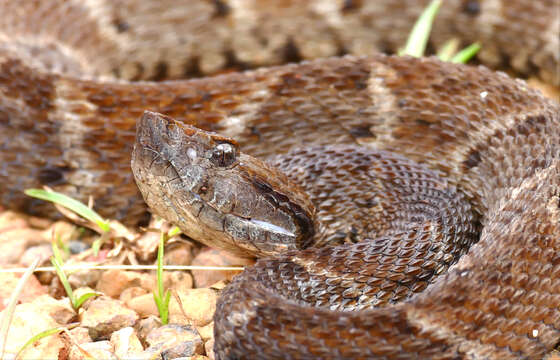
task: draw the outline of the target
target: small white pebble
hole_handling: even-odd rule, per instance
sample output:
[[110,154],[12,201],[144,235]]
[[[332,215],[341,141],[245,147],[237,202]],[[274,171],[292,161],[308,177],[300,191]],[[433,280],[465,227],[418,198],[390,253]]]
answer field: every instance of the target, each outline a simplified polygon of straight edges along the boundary
[[484,91],[480,93],[480,97],[483,99],[487,97],[486,96],[488,95],[488,92],[486,91]]
[[535,339],[538,335],[539,333],[539,330],[537,329],[533,329],[532,331],[532,335]]
[[197,154],[196,150],[192,148],[188,148],[187,151],[187,155],[191,160],[195,160],[197,156]]

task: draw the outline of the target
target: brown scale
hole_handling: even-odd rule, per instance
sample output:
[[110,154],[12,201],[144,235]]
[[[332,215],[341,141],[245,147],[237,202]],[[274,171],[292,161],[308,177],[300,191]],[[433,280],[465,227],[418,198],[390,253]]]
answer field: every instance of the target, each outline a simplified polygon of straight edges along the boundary
[[[472,213],[469,204],[434,173],[403,158],[387,153],[353,147],[331,147],[307,148],[282,156],[272,163],[289,174],[293,181],[302,185],[316,206],[316,247],[325,246],[324,250],[296,255],[295,263],[305,262],[310,263],[319,259],[328,259],[327,264],[316,265],[307,270],[310,274],[310,288],[301,287],[300,298],[315,305],[347,310],[362,309],[396,302],[424,289],[434,276],[443,273],[451,263],[455,262],[477,238],[476,218]],[[331,298],[334,293],[340,293],[342,298],[335,302]],[[359,244],[332,248],[342,242]],[[364,203],[364,194],[369,198]],[[324,292],[323,296],[314,295]]]
[[[537,95],[520,84],[504,84],[499,77],[488,78],[490,71],[477,72],[468,68],[449,69],[432,60],[411,64],[409,59],[385,58],[357,59],[348,58],[327,60],[308,64],[185,82],[121,84],[108,83],[101,87],[94,81],[78,81],[60,76],[37,73],[18,61],[4,63],[0,82],[2,88],[0,129],[7,139],[1,146],[3,159],[0,174],[3,184],[0,193],[3,204],[37,214],[53,213],[51,205],[31,200],[22,194],[22,189],[47,185],[84,201],[92,194],[102,215],[124,219],[129,223],[135,222],[146,211],[128,169],[135,122],[144,110],[162,111],[185,122],[235,137],[249,154],[262,157],[287,151],[304,144],[358,143],[369,144],[395,151],[405,151],[418,161],[426,153],[441,155],[438,166],[443,169],[453,151],[464,152],[472,140],[467,135],[469,131],[480,132],[489,127],[502,114],[522,113]],[[384,99],[375,87],[366,88],[370,73],[382,79],[388,77],[385,86],[392,88],[390,98]],[[394,100],[404,118],[414,120],[409,124],[390,121],[396,114],[388,105]],[[231,131],[227,118],[242,118],[245,123],[242,129]],[[410,79],[404,83],[387,71],[387,65]],[[21,96],[39,107],[29,106],[21,109],[17,99]],[[444,121],[442,129],[436,134],[437,127],[430,125],[436,117]],[[344,89],[336,90],[327,85],[332,82],[346,84]],[[494,95],[483,101],[479,95],[483,90]],[[453,82],[453,99],[444,89]],[[38,92],[48,95],[38,103]],[[501,92],[514,94],[512,98],[501,96]],[[445,105],[452,101],[458,103],[456,108]],[[503,100],[509,106],[496,107]],[[469,129],[480,122],[480,129]],[[429,129],[429,137],[420,138]],[[459,167],[448,171],[463,172]],[[534,107],[535,115],[542,108]],[[278,96],[278,89],[286,93]],[[438,80],[431,74],[439,73]],[[298,81],[286,81],[296,77]],[[54,102],[55,90],[58,96]]]
[[[127,79],[150,79],[173,78],[214,73],[226,67],[240,69],[343,54],[370,55],[379,51],[394,52],[404,44],[411,26],[430,0],[364,0],[332,3],[267,0],[248,2],[193,0],[138,1],[134,0],[90,2],[54,0],[47,1],[25,0],[16,2],[5,1],[0,4],[0,12],[10,15],[0,19],[0,28],[11,40],[17,36],[39,38],[39,45],[22,43],[18,51],[38,60],[49,69],[67,71],[73,74],[115,75]],[[447,0],[436,18],[431,43],[436,48],[452,37],[461,38],[464,46],[479,40],[483,46],[478,58],[494,67],[508,65],[523,74],[539,73],[548,82],[559,84],[558,63],[557,14],[558,0],[522,1],[500,0],[491,2],[476,0]]]
[[[503,359],[538,358],[556,344],[560,336],[558,306],[560,302],[558,280],[560,259],[553,247],[558,247],[559,228],[558,190],[560,170],[557,158],[555,164],[542,172],[532,181],[527,181],[520,192],[505,202],[503,208],[491,215],[502,219],[484,228],[479,242],[448,272],[419,294],[402,303],[372,310],[353,312],[330,311],[347,303],[353,306],[352,296],[369,296],[368,290],[355,292],[355,288],[364,289],[359,277],[341,276],[322,280],[299,264],[311,251],[259,262],[236,279],[225,291],[218,305],[215,321],[217,341],[216,351],[221,358],[234,358],[250,352],[265,358],[310,358],[314,357],[353,358],[433,358],[437,359],[482,358]],[[363,272],[364,266],[356,266],[368,258],[367,245],[345,247],[350,253],[340,250],[347,265]],[[389,276],[383,280],[368,277],[365,284],[383,289],[373,297],[374,302],[383,299]],[[330,250],[315,253],[327,257],[312,260],[331,264],[338,259],[331,257]],[[553,219],[546,225],[537,225],[534,220],[535,213]],[[246,338],[245,333],[258,334],[267,329],[266,336]],[[311,307],[317,297],[324,300],[318,303],[324,307]],[[372,272],[384,272],[383,267],[376,267]],[[535,212],[524,210],[526,206],[532,206]],[[346,259],[356,255],[356,263]],[[248,308],[243,305],[250,300],[252,305]],[[341,287],[354,290],[341,292]],[[536,245],[527,249],[527,242]],[[345,276],[349,270],[341,270]]]
[[[127,174],[134,124],[144,110],[156,110],[202,127],[228,133],[227,116],[241,117],[246,126],[241,134],[235,133],[248,153],[261,156],[286,151],[300,144],[328,142],[365,142],[379,135],[371,126],[384,124],[383,106],[373,104],[367,90],[370,66],[354,60],[332,62],[328,65],[305,65],[209,80],[155,85],[151,83],[121,84],[96,80],[90,76],[118,76],[126,79],[175,78],[192,72],[212,73],[227,64],[232,55],[236,66],[249,67],[286,61],[286,48],[293,48],[305,59],[348,52],[362,55],[378,49],[394,49],[402,44],[411,24],[428,1],[350,1],[322,13],[310,3],[269,1],[243,6],[224,1],[197,1],[173,2],[173,13],[157,17],[169,4],[157,1],[138,4],[134,1],[92,3],[90,9],[81,2],[26,0],[0,3],[0,12],[11,15],[0,18],[1,39],[0,122],[3,136],[2,155],[0,202],[6,206],[37,214],[55,216],[51,206],[31,200],[22,195],[22,189],[48,185],[84,201],[92,194],[102,215],[135,223],[146,211]],[[557,82],[556,40],[552,8],[559,5],[557,0],[498,2],[492,7],[477,1],[446,1],[435,24],[434,46],[457,34],[469,42],[480,40],[483,44],[482,60],[497,65],[510,58],[517,71],[530,72],[537,68],[549,82]],[[438,92],[444,103],[450,101],[449,96],[469,87],[470,79],[464,84],[438,83],[422,91]],[[424,71],[424,76],[436,76],[429,67],[415,70],[399,67],[400,79],[415,79],[413,71]],[[438,99],[422,96],[420,107],[432,107]],[[429,119],[418,119],[416,131],[425,132]],[[474,109],[468,116],[475,124],[481,109]],[[407,89],[396,93],[405,108]],[[341,28],[332,26],[332,16],[343,22]],[[152,41],[167,29],[171,30],[160,41]],[[247,21],[253,21],[251,34],[246,33]],[[439,102],[435,110],[439,114],[446,111]],[[538,49],[535,56],[525,55],[532,49]],[[391,136],[400,136],[404,126]],[[471,84],[471,94],[478,84]],[[188,41],[180,34],[189,34]],[[514,99],[514,105],[524,99]]]
[[[513,123],[508,136],[500,136],[464,175],[473,178],[486,170],[486,160],[494,167],[498,165],[492,156],[504,157],[500,149],[508,149],[514,143],[529,159],[516,158],[516,162],[503,159],[500,167],[507,173],[523,174],[523,179],[497,183],[503,197],[493,201],[494,193],[481,186],[473,196],[477,204],[487,204],[488,208],[478,207],[484,224],[477,244],[468,249],[478,235],[477,218],[450,183],[426,168],[399,156],[350,145],[341,145],[301,148],[273,159],[272,164],[290,174],[291,180],[304,187],[298,191],[306,191],[315,205],[315,245],[303,251],[278,254],[275,258],[262,260],[235,279],[221,296],[215,317],[216,352],[219,358],[237,358],[253,352],[263,358],[353,357],[360,358],[382,357],[391,358],[418,356],[422,358],[537,358],[553,347],[560,338],[559,324],[560,284],[554,276],[560,273],[560,258],[557,254],[560,213],[559,207],[560,163],[558,147],[560,137],[558,111],[546,113],[536,121],[529,118],[520,124]],[[139,133],[147,131],[158,136],[153,139],[143,138],[136,146],[136,152],[145,147],[151,150],[138,152],[133,162],[136,178],[149,205],[159,214],[175,221],[189,235],[193,225],[205,227],[205,220],[182,221],[185,215],[175,215],[185,193],[182,186],[168,186],[180,178],[174,172],[171,179],[164,176],[170,165],[188,173],[187,149],[180,129],[173,130],[173,145],[160,137],[149,121],[142,120]],[[400,194],[394,204],[384,205],[377,215],[394,224],[390,230],[376,229],[356,235],[358,243],[337,244],[350,239],[330,236],[353,225],[363,230],[371,215],[361,204],[363,199],[351,195],[353,190],[389,199],[393,193]],[[239,187],[232,172],[227,187],[239,191],[234,199],[241,199],[254,184]],[[230,168],[244,179],[247,175],[244,167],[252,161],[241,156],[240,164]],[[224,236],[219,232],[211,236],[193,236],[211,245]],[[469,189],[469,183],[460,177],[455,179],[460,189]],[[208,179],[218,179],[208,167]],[[438,164],[428,156],[428,166]],[[273,181],[278,175],[273,171],[268,179]],[[345,205],[349,212],[337,207],[338,203]],[[164,162],[154,162],[165,153]],[[256,209],[254,215],[257,219],[263,215]],[[528,140],[530,147],[518,146]],[[459,257],[459,262],[447,270]]]

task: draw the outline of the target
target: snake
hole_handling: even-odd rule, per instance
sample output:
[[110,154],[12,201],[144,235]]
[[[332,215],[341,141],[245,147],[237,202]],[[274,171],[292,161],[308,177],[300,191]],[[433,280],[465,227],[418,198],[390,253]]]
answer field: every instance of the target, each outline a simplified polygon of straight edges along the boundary
[[432,49],[456,35],[466,43],[480,41],[479,67],[447,63],[435,59],[382,55],[378,52],[395,52],[405,41],[408,31],[428,1],[251,1],[229,0],[139,1],[1,0],[0,27],[0,205],[48,218],[57,216],[50,205],[24,195],[22,190],[45,185],[83,201],[91,195],[100,214],[131,224],[145,224],[148,208],[178,225],[190,238],[245,256],[263,257],[232,280],[220,295],[214,320],[215,358],[358,359],[539,359],[560,341],[560,105],[521,81],[487,68],[503,69],[520,76],[537,76],[547,83],[559,85],[559,1],[445,0],[433,28]]

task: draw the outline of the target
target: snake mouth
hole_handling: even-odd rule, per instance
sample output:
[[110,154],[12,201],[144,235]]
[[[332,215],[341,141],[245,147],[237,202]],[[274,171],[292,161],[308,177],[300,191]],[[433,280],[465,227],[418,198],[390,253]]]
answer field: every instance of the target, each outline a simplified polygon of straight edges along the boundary
[[249,221],[264,230],[282,235],[293,237],[296,237],[295,233],[289,231],[284,228],[283,228],[272,223],[260,220],[252,219],[248,219]]
[[[262,253],[269,253],[297,248],[291,245],[296,243],[297,235],[295,232],[268,221],[252,217],[246,217],[230,212],[223,212],[214,204],[205,200],[198,194],[192,191],[188,191],[192,204],[197,204],[197,209],[193,209],[192,214],[194,217],[214,230],[221,232],[227,235],[233,243],[248,250],[256,250]],[[212,218],[215,214],[216,218]]]

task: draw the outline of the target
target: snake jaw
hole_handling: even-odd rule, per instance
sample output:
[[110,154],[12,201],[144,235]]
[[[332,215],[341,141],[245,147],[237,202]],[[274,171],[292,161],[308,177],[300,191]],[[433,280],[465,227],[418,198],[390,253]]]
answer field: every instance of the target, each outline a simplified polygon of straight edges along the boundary
[[[240,152],[235,140],[177,122],[167,116],[146,111],[137,124],[137,137],[132,160],[132,168],[138,186],[146,201],[152,209],[158,209],[159,215],[176,223],[188,236],[214,247],[220,247],[244,255],[261,256],[291,249],[304,249],[312,244],[314,233],[314,209],[306,194],[279,171],[263,162]],[[269,179],[277,179],[273,184]]]

